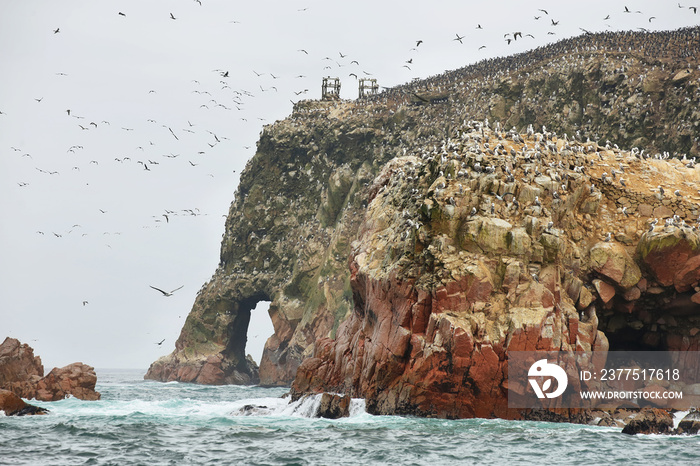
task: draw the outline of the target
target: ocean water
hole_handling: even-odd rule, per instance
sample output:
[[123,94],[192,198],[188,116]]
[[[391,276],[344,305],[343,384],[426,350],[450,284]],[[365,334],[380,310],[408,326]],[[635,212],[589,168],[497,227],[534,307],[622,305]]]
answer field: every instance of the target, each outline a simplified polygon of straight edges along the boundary
[[[353,400],[351,417],[338,420],[327,420],[310,417],[318,403],[313,398],[293,405],[282,397],[287,389],[231,386],[214,387],[175,383],[161,383],[141,380],[145,371],[98,370],[98,389],[102,394],[101,401],[87,402],[72,398],[53,403],[29,402],[52,410],[47,416],[0,417],[0,465],[15,465],[352,465],[541,464],[700,464],[700,436],[626,436],[619,429],[566,424],[477,419],[446,420],[393,416],[373,416],[366,413],[362,400]],[[241,415],[241,408],[249,403],[268,407],[252,415]]]

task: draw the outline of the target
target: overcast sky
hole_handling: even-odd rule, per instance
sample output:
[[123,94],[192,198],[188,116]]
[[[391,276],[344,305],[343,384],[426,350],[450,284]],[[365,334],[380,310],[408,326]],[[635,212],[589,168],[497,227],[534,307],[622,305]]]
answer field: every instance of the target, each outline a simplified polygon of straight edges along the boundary
[[[319,97],[322,76],[341,77],[343,98],[354,99],[358,83],[349,73],[376,78],[381,86],[391,86],[468,65],[485,58],[516,53],[588,31],[635,29],[663,30],[698,24],[698,17],[689,7],[695,3],[671,1],[455,1],[374,1],[264,0],[248,2],[225,0],[64,0],[2,0],[0,4],[0,283],[0,340],[9,335],[33,346],[47,369],[79,361],[101,368],[147,368],[155,359],[171,352],[198,290],[216,270],[224,221],[243,167],[253,153],[261,127],[289,115],[294,100]],[[259,361],[263,343],[272,330],[266,311],[254,310],[247,349]],[[503,34],[520,31],[524,36],[508,45]],[[165,297],[149,285],[168,291],[183,286],[170,297]]]

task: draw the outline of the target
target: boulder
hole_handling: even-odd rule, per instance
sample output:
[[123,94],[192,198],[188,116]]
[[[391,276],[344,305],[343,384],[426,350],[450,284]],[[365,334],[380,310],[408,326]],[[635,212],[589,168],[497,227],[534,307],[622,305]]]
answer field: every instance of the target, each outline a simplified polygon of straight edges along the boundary
[[336,419],[349,416],[349,408],[351,399],[349,396],[327,393],[323,393],[317,415],[318,417],[330,419]]
[[35,398],[42,401],[56,401],[71,395],[84,400],[100,400],[100,394],[94,390],[97,378],[93,367],[80,363],[74,363],[60,369],[54,368],[47,376],[43,377],[44,369],[38,356],[34,356],[33,349],[26,344],[21,344],[18,340],[7,337],[0,347],[0,388],[11,391],[20,397],[30,399]]
[[591,266],[596,271],[612,280],[618,285],[623,288],[629,288],[637,284],[642,277],[641,271],[639,267],[621,244],[617,243],[601,242],[593,246],[590,251]]
[[37,415],[46,414],[48,410],[36,406],[30,405],[25,402],[18,396],[14,393],[8,390],[0,389],[0,411],[4,411],[7,416]]
[[667,411],[656,408],[644,408],[623,428],[622,433],[631,435],[640,434],[667,434],[672,432],[673,426],[673,418]]
[[40,357],[34,355],[33,350],[29,345],[20,343],[17,339],[7,337],[0,346],[0,387],[12,391],[21,397],[28,398],[33,398],[35,389],[35,385],[39,379],[44,375],[44,369]]
[[693,435],[697,434],[700,430],[700,411],[692,410],[681,420],[677,428],[673,433],[680,434],[688,434]]
[[678,291],[686,291],[693,281],[697,281],[700,276],[698,268],[700,265],[695,257],[700,255],[700,239],[697,234],[687,232],[680,228],[670,228],[658,233],[644,232],[637,246],[637,253],[644,263],[650,270],[660,285],[667,287],[674,285]]
[[36,388],[36,399],[43,401],[55,401],[63,399],[71,395],[83,400],[100,400],[100,393],[95,391],[95,386],[97,379],[96,374],[93,367],[77,362],[61,368],[55,368],[45,377],[38,382]]

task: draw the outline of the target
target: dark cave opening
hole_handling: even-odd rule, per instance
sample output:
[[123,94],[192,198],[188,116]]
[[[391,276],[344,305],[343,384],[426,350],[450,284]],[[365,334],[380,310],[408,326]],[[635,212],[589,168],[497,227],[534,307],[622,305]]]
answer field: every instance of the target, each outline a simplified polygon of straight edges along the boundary
[[598,301],[597,306],[598,327],[607,337],[610,351],[682,351],[687,350],[685,342],[700,330],[700,306],[690,300],[692,293],[679,293],[673,288],[665,290],[660,288],[653,293],[644,293],[639,300],[627,301],[618,295],[606,305]]
[[662,337],[658,339],[661,344],[656,346],[646,342],[645,337],[646,329],[641,329],[637,330],[629,327],[627,327],[612,333],[606,333],[609,344],[609,351],[662,351],[666,349],[665,341]]

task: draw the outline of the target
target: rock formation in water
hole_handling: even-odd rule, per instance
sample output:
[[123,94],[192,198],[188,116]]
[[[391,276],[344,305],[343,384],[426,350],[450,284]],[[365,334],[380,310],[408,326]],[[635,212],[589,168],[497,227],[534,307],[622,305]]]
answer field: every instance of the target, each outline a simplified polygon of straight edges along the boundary
[[[291,116],[263,129],[256,154],[246,166],[226,223],[219,267],[198,295],[172,354],[153,362],[146,378],[210,383],[293,384],[295,396],[328,390],[366,398],[370,412],[466,417],[514,417],[505,409],[504,362],[509,349],[698,349],[700,239],[694,228],[698,217],[698,174],[692,158],[698,154],[699,87],[700,28],[664,33],[627,33],[586,35],[512,57],[492,60],[392,89],[366,100],[333,102],[305,101],[296,104]],[[259,301],[269,301],[275,333],[267,342],[259,369],[244,355],[250,312]]]
[[61,368],[54,368],[48,375],[44,376],[44,369],[39,356],[34,356],[33,350],[28,344],[22,344],[16,339],[7,337],[0,347],[0,389],[8,390],[23,398],[45,401],[55,401],[63,399],[70,395],[83,400],[100,400],[100,393],[95,391],[97,377],[93,367],[77,362]]
[[48,410],[28,404],[21,399],[18,395],[8,390],[0,389],[0,411],[2,411],[8,416],[13,416],[36,415],[46,414]]

